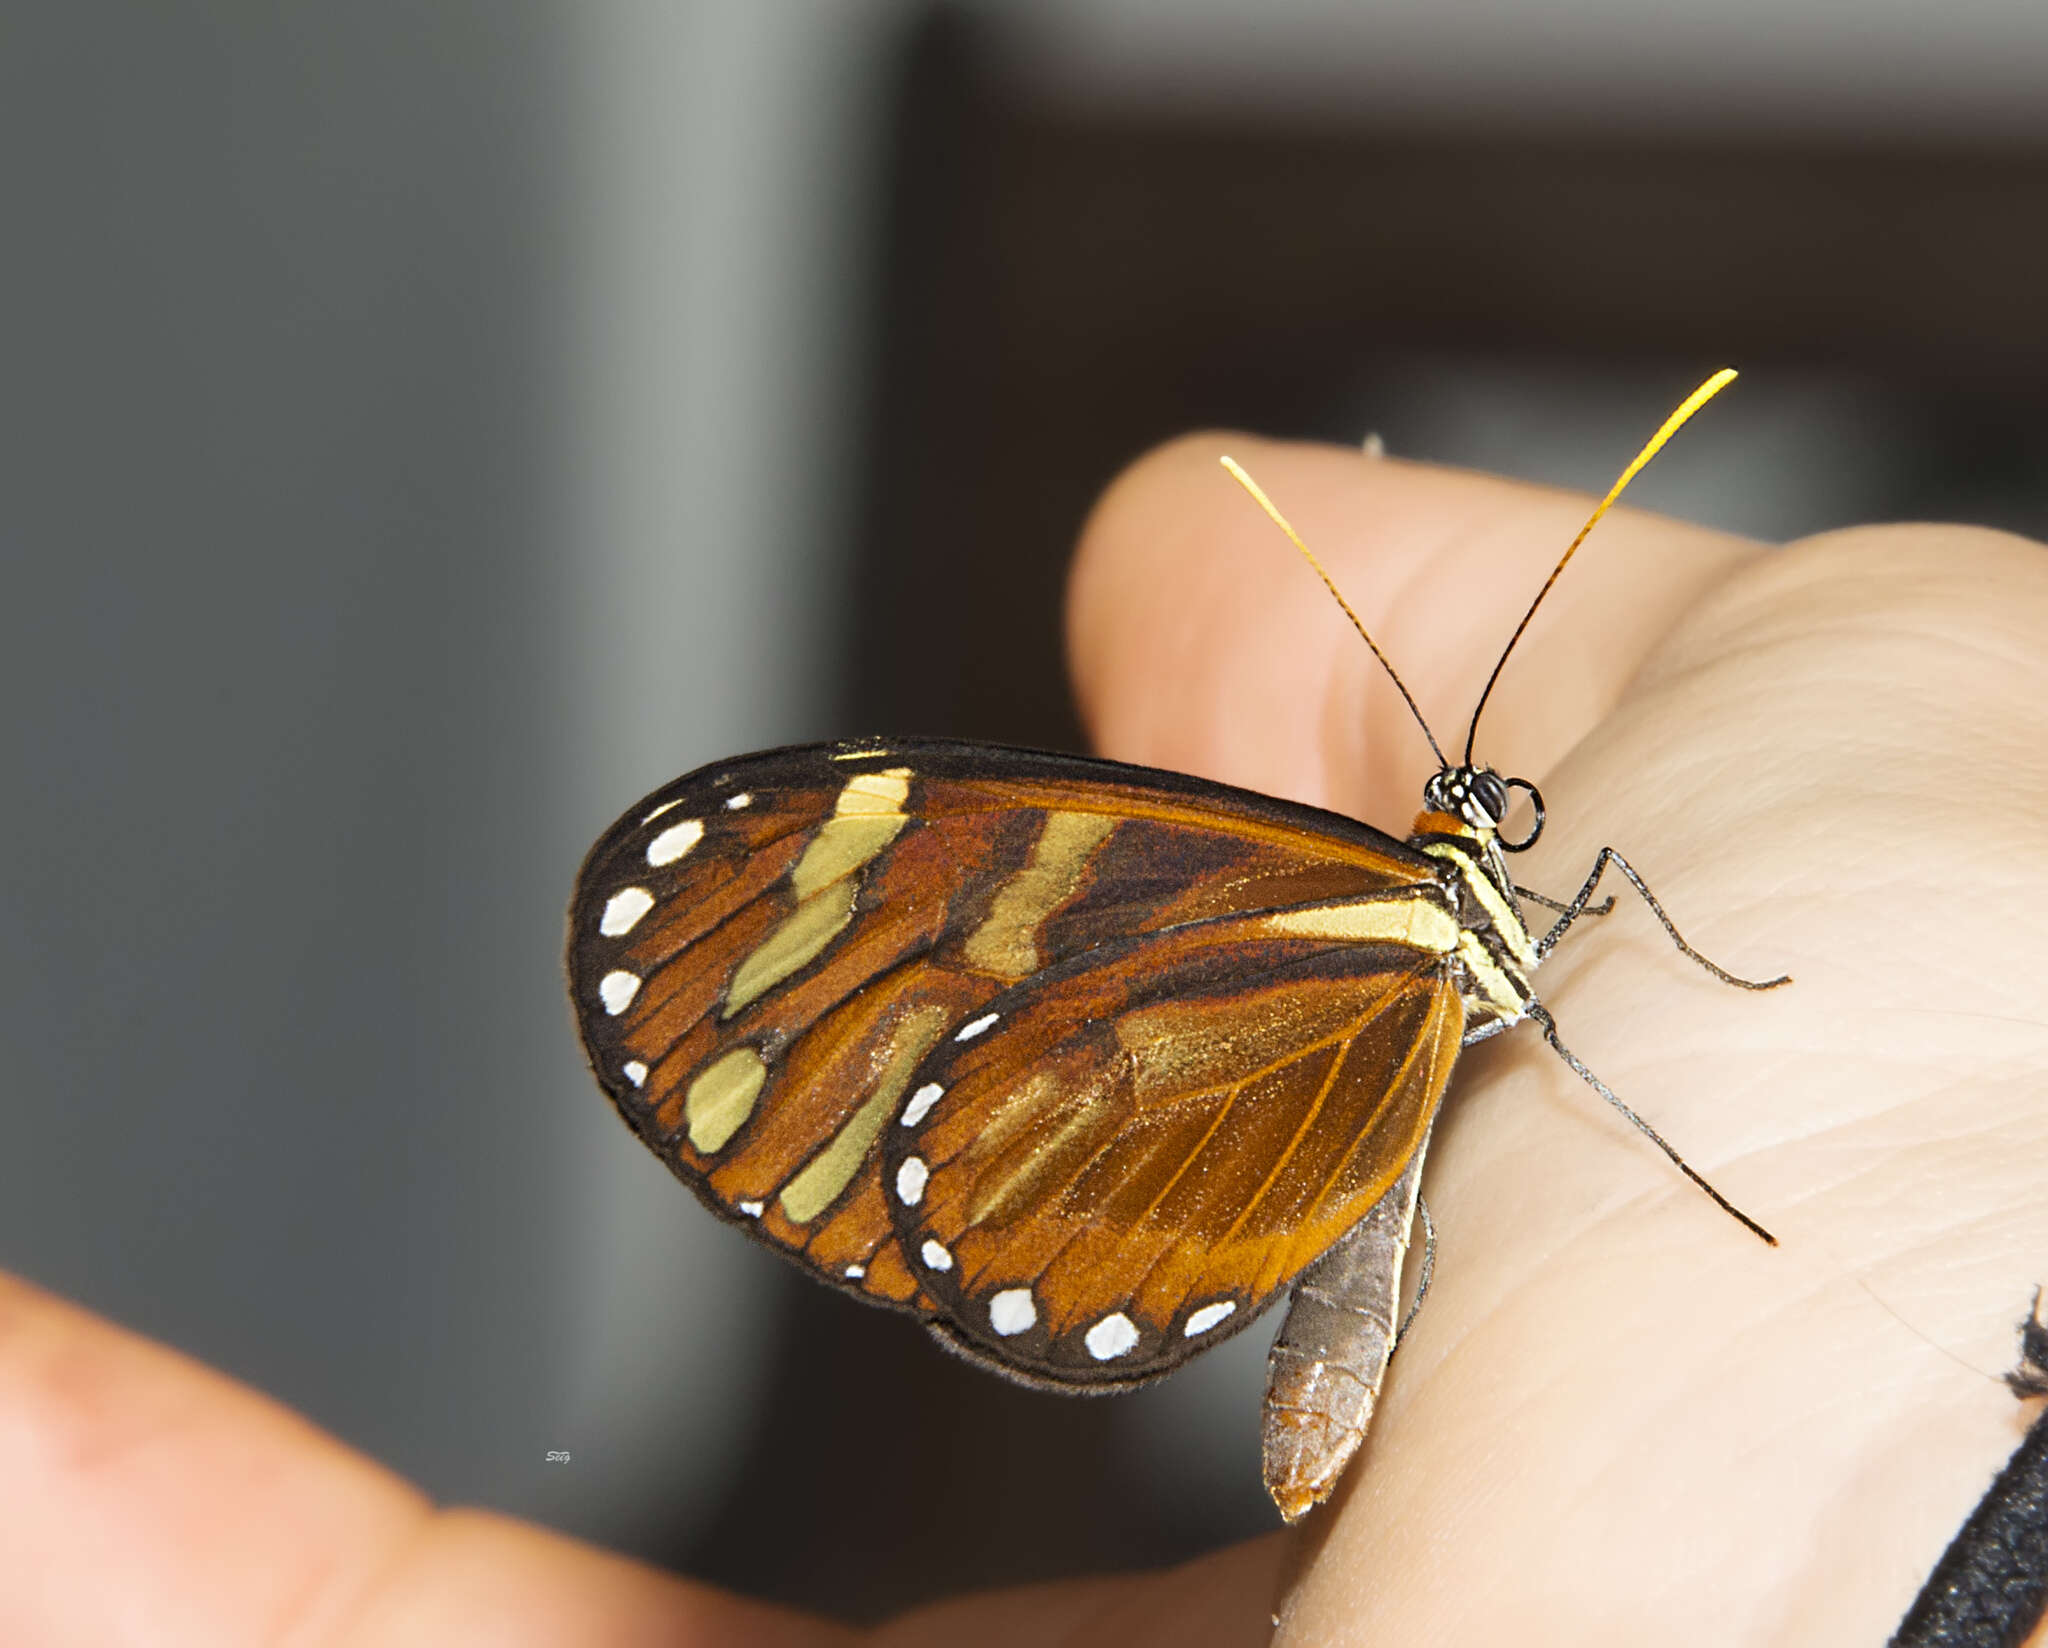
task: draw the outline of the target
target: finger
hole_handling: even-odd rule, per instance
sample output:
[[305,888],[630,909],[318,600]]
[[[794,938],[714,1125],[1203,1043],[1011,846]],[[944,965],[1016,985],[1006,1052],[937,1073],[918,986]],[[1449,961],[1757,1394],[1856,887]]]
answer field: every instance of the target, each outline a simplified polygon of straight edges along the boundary
[[[1433,759],[1396,691],[1309,568],[1217,462],[1224,451],[1240,459],[1322,559],[1409,688],[1451,760],[1459,759],[1472,706],[1505,640],[1593,505],[1584,496],[1324,446],[1206,432],[1169,443],[1138,461],[1109,488],[1084,529],[1069,592],[1068,631],[1078,698],[1097,747],[1120,758],[1188,770],[1398,825],[1413,809]],[[1699,596],[1759,549],[1748,540],[1620,509],[1604,520],[1536,618],[1488,707],[1476,754],[1506,772],[1537,779],[1610,708],[1651,646]]]
[[[359,1648],[425,1648],[453,1642],[687,1645],[744,1642],[764,1648],[849,1648],[855,1632],[672,1577],[505,1517],[477,1511],[436,1512],[414,1488],[271,1401],[187,1359],[16,1280],[0,1276],[0,1535],[0,1642],[204,1644],[211,1648],[292,1640]],[[937,1642],[1212,1645],[1223,1648],[1266,1641],[1283,1552],[1271,1537],[1159,1574],[1081,1580],[955,1600],[916,1612],[875,1633],[890,1648]]]
[[461,1641],[659,1643],[739,1641],[824,1648],[850,1640],[845,1631],[709,1591],[505,1519],[470,1513],[435,1514],[417,1490],[273,1402],[185,1358],[14,1279],[0,1276],[0,1560],[0,1642],[60,1645],[144,1641],[154,1644],[337,1643],[365,1648]]
[[1074,1648],[1258,1648],[1270,1641],[1288,1549],[1284,1535],[1255,1539],[1164,1572],[1073,1580],[958,1599],[923,1608],[878,1630],[874,1648],[939,1648],[945,1644],[972,1643],[981,1648],[1028,1648],[1055,1642]]
[[131,1640],[139,1622],[160,1642],[266,1640],[285,1623],[315,1625],[341,1617],[355,1585],[415,1533],[429,1509],[405,1484],[283,1410],[170,1351],[130,1335],[12,1278],[0,1278],[0,1481],[0,1548],[25,1584],[0,1584],[0,1640],[46,1642]]

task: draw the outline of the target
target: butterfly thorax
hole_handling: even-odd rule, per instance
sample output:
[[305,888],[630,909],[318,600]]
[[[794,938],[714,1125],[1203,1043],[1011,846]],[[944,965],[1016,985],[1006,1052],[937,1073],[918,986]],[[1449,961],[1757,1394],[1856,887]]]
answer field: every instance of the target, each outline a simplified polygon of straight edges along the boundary
[[[1470,1036],[1492,1034],[1522,1019],[1533,997],[1529,979],[1540,959],[1520,909],[1503,854],[1499,827],[1508,807],[1510,785],[1489,769],[1460,767],[1435,774],[1424,789],[1425,806],[1415,819],[1408,844],[1439,862],[1447,891],[1453,898],[1461,929],[1456,959]],[[1518,850],[1533,841],[1535,832],[1514,845]]]

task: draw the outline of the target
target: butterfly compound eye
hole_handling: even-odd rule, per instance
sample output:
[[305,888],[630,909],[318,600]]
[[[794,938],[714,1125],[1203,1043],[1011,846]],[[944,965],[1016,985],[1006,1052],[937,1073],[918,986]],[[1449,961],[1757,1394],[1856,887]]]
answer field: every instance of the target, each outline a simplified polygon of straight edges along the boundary
[[1471,774],[1466,786],[1466,799],[1463,810],[1465,818],[1476,827],[1497,828],[1506,815],[1509,790],[1496,773],[1483,769]]

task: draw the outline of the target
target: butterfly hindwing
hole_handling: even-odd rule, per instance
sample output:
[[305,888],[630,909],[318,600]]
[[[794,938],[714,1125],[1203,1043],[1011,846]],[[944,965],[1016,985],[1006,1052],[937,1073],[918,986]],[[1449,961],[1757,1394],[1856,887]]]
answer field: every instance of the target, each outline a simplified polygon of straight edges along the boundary
[[[920,1066],[911,1104],[884,1137],[884,1183],[903,1250],[946,1322],[944,1336],[965,1353],[1034,1380],[1081,1386],[1125,1385],[1158,1375],[1249,1322],[1374,1207],[1424,1140],[1462,1039],[1463,1006],[1438,952],[1422,944],[1342,942],[1282,928],[1297,912],[1215,918],[1084,953],[992,998]],[[1446,908],[1435,931],[1454,928]]]
[[1434,881],[1427,859],[1350,819],[1167,773],[1076,758],[932,741],[890,741],[889,745],[807,745],[708,766],[651,795],[609,829],[585,861],[571,911],[569,965],[579,1026],[595,1072],[631,1127],[707,1204],[839,1286],[921,1314],[952,1313],[953,1290],[935,1292],[898,1233],[883,1182],[883,1140],[925,1081],[918,1073],[998,998],[1094,954],[1108,984],[1152,960],[1119,948],[1144,935],[1225,921],[1244,912],[1389,893]]

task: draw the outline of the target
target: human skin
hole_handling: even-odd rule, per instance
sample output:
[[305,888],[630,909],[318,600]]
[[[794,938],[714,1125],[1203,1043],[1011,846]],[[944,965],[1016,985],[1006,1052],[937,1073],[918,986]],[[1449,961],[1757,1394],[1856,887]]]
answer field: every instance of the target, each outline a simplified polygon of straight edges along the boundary
[[[1394,1365],[1372,1434],[1333,1504],[1303,1525],[1159,1574],[1059,1583],[938,1604],[864,1634],[741,1600],[483,1511],[434,1508],[411,1486],[250,1390],[19,1282],[0,1287],[0,1642],[241,1645],[582,1644],[1215,1644],[1289,1643],[1862,1644],[1883,1639],[2031,1416],[1999,1383],[2030,1288],[2048,1272],[2048,1033],[2035,982],[2048,975],[2048,554],[2023,540],[1954,526],[1858,529],[1777,550],[1620,509],[1598,528],[1516,653],[1479,731],[1478,758],[1543,785],[1551,825],[1516,870],[1525,884],[1566,896],[1606,842],[1632,858],[1691,941],[1731,970],[1798,981],[1763,997],[1727,989],[1682,959],[1622,882],[1614,914],[1575,929],[1536,978],[1568,1044],[1782,1243],[1769,1250],[1709,1204],[1523,1027],[1463,1059],[1424,1176],[1440,1235],[1436,1288]],[[1079,698],[1102,752],[1265,789],[1405,829],[1432,761],[1398,698],[1314,578],[1214,463],[1224,449],[1241,458],[1317,549],[1407,681],[1450,755],[1497,648],[1588,507],[1585,498],[1331,449],[1201,435],[1145,457],[1113,485],[1084,532],[1068,616]]]

